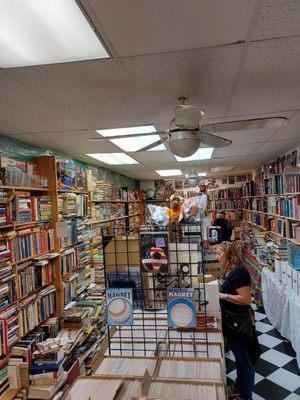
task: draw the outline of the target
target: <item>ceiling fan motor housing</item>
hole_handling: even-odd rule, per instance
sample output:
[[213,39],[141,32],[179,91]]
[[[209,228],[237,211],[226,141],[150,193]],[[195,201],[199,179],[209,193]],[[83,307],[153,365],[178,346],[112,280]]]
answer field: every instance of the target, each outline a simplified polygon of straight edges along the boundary
[[168,144],[172,153],[180,157],[188,157],[195,153],[198,149],[200,145],[200,140],[198,135],[198,131],[188,130],[177,130],[175,131],[171,131],[169,134]]

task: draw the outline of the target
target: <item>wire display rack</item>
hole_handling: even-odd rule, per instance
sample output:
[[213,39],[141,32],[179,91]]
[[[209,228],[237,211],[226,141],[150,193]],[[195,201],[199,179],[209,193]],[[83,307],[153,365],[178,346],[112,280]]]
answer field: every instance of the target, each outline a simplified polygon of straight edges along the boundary
[[[128,229],[112,231],[110,236],[103,236],[105,288],[132,288],[133,292],[134,322],[132,326],[119,326],[107,330],[109,355],[131,356],[208,357],[208,336],[205,285],[203,263],[203,246],[201,224],[174,224],[166,228],[153,225],[140,226],[132,233]],[[197,328],[168,328],[167,319],[167,293],[169,288],[193,288],[196,306],[197,318]],[[158,245],[164,244],[166,252],[167,268],[165,268],[158,254],[151,254],[151,240]],[[146,257],[152,257],[152,261],[157,257],[159,261],[148,264],[144,261],[146,252]]]

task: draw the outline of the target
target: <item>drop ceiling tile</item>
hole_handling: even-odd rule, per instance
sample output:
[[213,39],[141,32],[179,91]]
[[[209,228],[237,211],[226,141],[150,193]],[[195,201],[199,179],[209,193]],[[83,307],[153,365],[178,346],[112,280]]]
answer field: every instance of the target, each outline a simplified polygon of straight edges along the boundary
[[[154,122],[146,119],[142,104],[136,95],[136,91],[123,67],[117,60],[106,59],[35,67],[11,69],[7,71],[11,79],[18,80],[45,99],[50,104],[55,105],[60,112],[67,115],[72,115],[74,120],[73,125],[78,124],[78,129],[74,126],[72,130],[85,128],[98,129],[143,125]],[[49,128],[46,123],[35,128],[30,131],[40,131],[63,130]],[[32,114],[42,123],[42,116]],[[23,101],[27,97],[23,96]],[[13,107],[12,102],[9,107]]]
[[[35,93],[35,87],[39,85],[38,81],[30,87],[24,85],[14,76],[9,74],[7,70],[0,70],[0,86],[1,90],[0,103],[0,121],[9,126],[12,126],[22,131],[30,133],[34,131],[44,131],[68,129],[72,129],[78,122],[74,116],[73,117],[56,105],[54,100],[51,105],[43,96]],[[47,77],[43,78],[47,81]]]
[[264,144],[259,147],[254,154],[261,154],[273,152],[271,153],[278,155],[282,154],[287,151],[291,150],[299,145],[300,145],[300,136],[298,139],[294,140],[290,140],[284,141],[286,140],[278,141],[271,141]]
[[221,157],[228,157],[237,156],[237,157],[249,155],[255,151],[261,146],[257,143],[255,144],[235,145],[231,145],[226,147],[220,148],[216,148],[214,152],[214,158]]
[[54,145],[62,151],[74,152],[83,154],[92,153],[105,153],[122,152],[122,150],[108,140],[103,140],[95,142],[88,141],[90,138],[94,138],[98,136],[96,132],[87,130],[86,131],[82,130],[83,131],[63,132],[59,132],[43,134],[35,134],[36,137],[42,138],[46,141],[49,139]]
[[300,2],[297,0],[265,0],[261,2],[261,8],[256,20],[253,33],[251,39],[252,40],[275,38],[286,36],[299,35],[300,33]]
[[260,130],[252,130],[242,131],[226,132],[219,134],[218,132],[218,136],[232,140],[232,145],[243,145],[248,144],[261,143],[266,141],[273,136],[276,131],[276,129],[262,129]]
[[154,163],[158,162],[159,163],[168,162],[172,162],[176,161],[175,157],[174,156],[171,152],[167,151],[145,151],[147,152],[143,152],[127,153],[141,163]]
[[178,103],[179,96],[186,96],[186,104],[195,105],[205,110],[207,118],[223,116],[232,86],[244,45],[231,46],[210,48],[167,54],[159,54],[147,56],[124,58],[123,62],[141,96],[150,115],[154,115],[156,121],[167,122],[174,116],[174,108]]
[[89,0],[88,2],[95,16],[95,23],[99,22],[106,35],[119,56],[130,56],[174,51],[219,45],[241,41],[245,39],[255,4],[254,0],[243,2],[239,0],[212,0],[208,1],[190,0],[183,1],[179,0],[156,1],[140,0],[118,0],[111,2],[103,0]]
[[247,54],[237,87],[235,91],[228,114],[232,115],[253,114],[272,112],[283,110],[295,110],[299,108],[300,88],[300,38],[288,38],[279,40],[252,43]]

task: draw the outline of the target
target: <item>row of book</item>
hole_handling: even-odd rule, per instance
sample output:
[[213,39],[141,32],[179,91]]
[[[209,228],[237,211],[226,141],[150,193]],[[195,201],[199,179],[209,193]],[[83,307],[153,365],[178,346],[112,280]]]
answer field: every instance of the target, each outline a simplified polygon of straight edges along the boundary
[[242,206],[241,199],[232,200],[226,199],[222,200],[215,200],[210,202],[210,210],[216,211],[229,210],[241,209]]
[[255,171],[256,178],[259,179],[266,177],[267,177],[272,174],[282,174],[289,171],[293,170],[298,167],[297,166],[299,155],[299,150],[293,150],[293,151],[287,154],[283,155],[279,157],[275,160],[271,162],[269,162],[265,164]]
[[300,176],[297,172],[293,174],[272,175],[267,178],[254,181],[247,182],[243,187],[243,197],[254,196],[263,196],[277,194],[283,194],[300,193]]
[[243,195],[243,191],[241,187],[230,187],[232,188],[220,189],[216,190],[212,190],[209,192],[209,196],[211,200],[216,199],[238,199],[242,197]]
[[13,262],[19,262],[25,259],[39,255],[48,252],[52,251],[54,248],[54,230],[47,225],[42,226],[30,226],[21,230],[17,230],[14,234],[14,236],[10,236],[10,240],[8,242],[9,245],[11,258]]
[[63,235],[65,236],[60,237],[60,248],[66,248],[81,242],[90,240],[92,237],[92,222],[90,218],[84,217],[85,218],[68,219],[63,222],[65,229],[68,232]]
[[125,212],[125,207],[124,203],[94,203],[92,206],[91,214],[94,222],[98,222],[107,221],[111,219],[122,217],[126,215]]
[[127,194],[126,192],[119,189],[119,187],[109,182],[101,181],[97,181],[96,184],[95,190],[93,190],[92,195],[92,199],[93,201],[112,200],[127,200]]
[[58,253],[52,253],[45,256],[36,258],[30,261],[17,265],[18,276],[19,298],[23,298],[29,295],[33,292],[37,291],[53,282],[54,276],[55,271],[54,266],[55,259],[58,255]]
[[263,214],[259,214],[245,211],[245,221],[251,222],[251,223],[260,227],[267,231],[277,234],[283,237],[283,238],[292,239],[299,243],[300,243],[300,223],[296,221],[285,219],[278,217],[274,217],[267,215]]
[[249,210],[257,211],[262,212],[273,215],[279,215],[284,217],[293,218],[296,220],[300,219],[300,195],[285,197],[278,197],[272,196],[265,198],[252,198],[244,199],[242,203],[242,208]]

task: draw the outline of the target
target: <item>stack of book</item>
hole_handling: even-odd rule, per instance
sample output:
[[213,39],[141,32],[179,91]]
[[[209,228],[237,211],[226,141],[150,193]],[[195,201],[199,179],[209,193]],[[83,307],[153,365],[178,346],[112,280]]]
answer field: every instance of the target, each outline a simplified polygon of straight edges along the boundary
[[65,220],[64,222],[66,230],[68,231],[68,233],[62,237],[59,238],[60,244],[60,248],[63,248],[71,246],[75,244],[77,240],[76,227],[76,221],[72,220]]
[[0,261],[9,259],[10,255],[10,249],[8,239],[5,235],[0,234]]
[[11,217],[10,209],[8,201],[8,196],[7,192],[3,191],[0,191],[0,225],[5,225],[10,223],[11,221],[10,217]]
[[37,212],[38,220],[41,221],[50,220],[52,216],[52,206],[51,197],[49,196],[41,196],[37,198]]
[[76,222],[76,237],[77,235],[76,241],[77,243],[80,242],[86,241],[91,239],[92,237],[91,223],[91,219],[87,218],[83,218],[81,219],[77,219]]
[[34,216],[35,212],[34,213],[33,199],[30,194],[29,192],[16,192],[12,203],[12,218],[14,222],[19,223],[23,223],[30,222],[35,220]]
[[16,301],[17,293],[16,295],[15,279],[15,275],[10,260],[0,260],[0,311],[6,307],[10,304]]
[[75,307],[71,307],[63,310],[63,313],[62,317],[64,328],[70,329],[77,328],[83,328],[88,326],[89,322],[89,310],[86,308]]
[[19,318],[18,307],[15,305],[11,305],[0,312],[0,335],[1,339],[0,348],[0,355],[7,354],[9,353],[11,347],[18,341],[19,337]]
[[77,256],[77,268],[80,269],[88,267],[91,267],[92,260],[91,253],[91,247],[89,242],[84,242],[77,244],[76,248]]
[[66,218],[75,217],[77,216],[77,195],[73,193],[60,193],[58,197],[59,201],[58,205],[59,207],[59,213],[62,217]]
[[86,194],[78,194],[76,197],[76,201],[77,215],[82,217],[87,216],[88,212],[88,195]]
[[33,362],[29,370],[30,372],[30,379],[29,398],[42,399],[51,399],[62,385],[65,383],[67,375],[64,371],[63,365],[65,360],[65,357],[63,347],[58,344],[58,342],[53,339],[49,339],[44,342],[37,343],[37,349],[33,354]]

